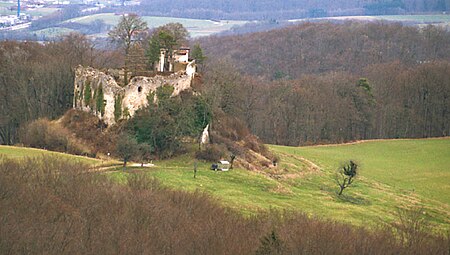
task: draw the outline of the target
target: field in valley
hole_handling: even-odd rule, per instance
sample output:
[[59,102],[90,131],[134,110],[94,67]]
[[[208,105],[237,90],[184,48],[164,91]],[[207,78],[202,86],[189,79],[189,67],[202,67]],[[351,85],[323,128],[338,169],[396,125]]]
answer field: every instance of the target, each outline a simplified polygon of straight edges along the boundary
[[423,15],[390,15],[368,16],[344,16],[330,17],[306,19],[294,19],[289,22],[299,22],[319,20],[331,21],[336,20],[343,21],[347,20],[362,21],[376,21],[395,22],[399,22],[411,25],[425,26],[430,24],[440,26],[446,28],[450,25],[450,14],[425,14]]
[[[227,172],[216,172],[209,170],[210,163],[202,162],[198,164],[197,178],[193,177],[194,159],[188,154],[169,160],[152,162],[156,165],[150,168],[130,167],[124,172],[120,166],[113,167],[104,172],[116,181],[121,182],[131,173],[144,172],[160,180],[164,185],[175,189],[206,192],[218,198],[225,206],[241,211],[246,215],[269,209],[296,210],[312,215],[359,225],[371,226],[396,221],[399,208],[422,209],[433,226],[440,230],[450,230],[450,199],[448,191],[450,187],[450,139],[393,140],[368,141],[359,143],[339,145],[302,147],[268,146],[281,157],[279,166],[264,172],[251,172],[237,168]],[[338,187],[334,180],[335,172],[343,162],[350,159],[355,160],[360,166],[360,173],[353,185],[344,191],[342,196],[337,195]],[[13,147],[0,147],[0,154],[16,157],[32,156],[43,152],[38,150]]]
[[[192,37],[205,36],[224,31],[229,29],[234,26],[239,25],[245,24],[247,21],[229,21],[225,20],[217,21],[196,19],[165,17],[147,16],[142,16],[143,20],[147,22],[149,28],[155,28],[164,25],[168,23],[181,23],[189,32]],[[102,20],[107,24],[113,26],[117,24],[121,16],[113,13],[103,13],[80,17],[65,21],[66,22],[70,22],[84,24],[88,24],[96,20]]]

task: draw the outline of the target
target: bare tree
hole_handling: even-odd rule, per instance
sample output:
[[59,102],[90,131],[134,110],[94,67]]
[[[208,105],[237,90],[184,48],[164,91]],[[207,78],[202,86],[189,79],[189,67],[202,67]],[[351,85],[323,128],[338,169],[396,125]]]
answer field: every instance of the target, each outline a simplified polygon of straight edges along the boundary
[[354,162],[351,159],[348,164],[346,164],[340,168],[338,173],[336,176],[336,181],[340,188],[338,195],[342,194],[344,189],[348,187],[352,184],[357,173],[357,171],[358,165]]
[[142,18],[136,14],[129,14],[127,15],[123,15],[120,20],[116,27],[113,28],[108,34],[112,42],[116,43],[124,49],[125,53],[125,77],[124,75],[125,85],[127,82],[127,71],[128,73],[127,66],[127,58],[129,54],[132,45],[135,43],[140,41],[140,35],[148,30],[148,27],[146,22],[142,20]]

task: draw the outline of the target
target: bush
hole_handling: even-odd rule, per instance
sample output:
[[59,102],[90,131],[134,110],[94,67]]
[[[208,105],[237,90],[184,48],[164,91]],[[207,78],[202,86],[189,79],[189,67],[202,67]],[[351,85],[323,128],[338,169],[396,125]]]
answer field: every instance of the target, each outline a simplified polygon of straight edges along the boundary
[[79,155],[92,155],[92,152],[82,147],[76,140],[71,138],[71,135],[69,131],[55,122],[52,122],[47,119],[39,119],[30,123],[22,128],[20,132],[20,140],[25,146],[44,149],[61,152],[64,152]]
[[122,125],[119,123],[112,127],[108,129],[105,123],[97,117],[93,115],[79,110],[71,109],[61,118],[61,122],[64,127],[74,134],[77,139],[82,140],[86,144],[90,146],[94,152],[105,152],[103,153],[113,152],[116,146],[114,142],[116,139],[117,133],[121,132]]
[[211,162],[216,162],[223,158],[227,156],[228,152],[223,146],[220,146],[216,144],[209,144],[202,150],[197,151],[195,156],[197,159],[204,160]]
[[21,131],[20,135],[20,139],[23,144],[30,147],[46,149],[55,151],[66,152],[68,148],[68,139],[69,133],[62,128],[52,124],[48,119],[38,119],[25,126]]

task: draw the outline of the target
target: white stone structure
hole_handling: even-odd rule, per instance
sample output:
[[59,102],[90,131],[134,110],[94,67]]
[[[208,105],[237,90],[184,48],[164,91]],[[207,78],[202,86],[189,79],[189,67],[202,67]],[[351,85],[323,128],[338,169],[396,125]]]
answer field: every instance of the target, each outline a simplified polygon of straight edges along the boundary
[[[166,85],[172,85],[174,89],[172,96],[176,96],[182,91],[191,88],[192,80],[195,74],[195,66],[191,68],[189,74],[186,72],[178,72],[165,76],[157,75],[153,77],[137,76],[132,78],[126,87],[119,86],[113,76],[93,68],[78,66],[75,72],[74,95],[73,108],[89,112],[103,119],[106,124],[111,125],[116,123],[117,119],[131,117],[140,108],[148,105],[149,95],[159,87]],[[104,111],[100,110],[103,107],[96,105],[102,101],[100,94],[103,94],[103,103]],[[85,93],[90,92],[90,96]]]
[[189,58],[190,48],[182,48],[175,50],[172,54],[171,60],[168,55],[168,50],[163,48],[160,51],[160,58],[157,67],[157,72],[177,72],[184,71],[192,75],[196,70],[195,60],[190,60]]
[[202,145],[207,144],[209,144],[210,141],[209,136],[209,124],[208,124],[203,131],[201,137],[200,142]]

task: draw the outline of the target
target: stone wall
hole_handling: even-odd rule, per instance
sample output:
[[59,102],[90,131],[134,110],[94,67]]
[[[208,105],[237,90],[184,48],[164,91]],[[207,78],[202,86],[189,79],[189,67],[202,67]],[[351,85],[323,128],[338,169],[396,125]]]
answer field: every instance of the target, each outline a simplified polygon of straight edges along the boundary
[[93,114],[104,120],[106,124],[111,125],[115,123],[118,119],[130,117],[140,108],[148,105],[148,95],[159,87],[165,85],[172,85],[174,88],[173,96],[178,95],[181,91],[189,89],[195,73],[195,67],[192,67],[194,71],[190,70],[189,74],[185,72],[174,73],[167,76],[158,75],[151,77],[137,76],[131,79],[128,85],[124,87],[119,86],[114,77],[106,73],[90,67],[86,67],[78,66],[75,72],[74,93],[74,98],[73,107]]

